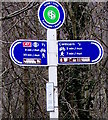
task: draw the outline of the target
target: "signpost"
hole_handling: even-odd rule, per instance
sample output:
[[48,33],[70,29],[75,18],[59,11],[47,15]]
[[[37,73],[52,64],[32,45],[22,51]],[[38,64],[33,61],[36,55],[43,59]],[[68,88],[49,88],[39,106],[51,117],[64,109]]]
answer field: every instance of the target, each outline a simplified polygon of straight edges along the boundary
[[65,13],[63,7],[57,2],[55,0],[51,1],[47,0],[48,1],[43,2],[39,8],[38,13],[38,17],[40,22],[43,26],[44,27],[47,29],[47,35],[48,51],[48,59],[49,71],[48,69],[49,75],[49,84],[50,82],[52,83],[53,81],[54,85],[54,90],[53,88],[54,94],[54,111],[51,110],[49,111],[50,104],[48,101],[48,94],[47,97],[47,112],[48,110],[50,113],[50,119],[58,119],[58,95],[57,78],[57,40],[56,29],[60,28],[62,25],[64,21],[65,17]]
[[39,41],[41,40],[18,40],[14,42],[13,43],[10,48],[10,54],[11,58],[15,64],[22,66],[47,66],[47,42],[45,40]]
[[[54,119],[58,120],[58,95],[57,76],[57,65],[68,65],[73,64],[71,65],[78,64],[94,64],[98,62],[102,59],[103,55],[103,49],[99,42],[92,40],[60,40],[57,42],[57,36],[56,29],[60,28],[61,27],[63,23],[65,18],[65,14],[64,10],[61,5],[57,2],[55,0],[51,1],[47,1],[43,2],[39,8],[38,13],[38,17],[40,22],[47,30],[47,41],[43,40],[18,40],[13,43],[10,48],[10,56],[14,63],[21,66],[48,66],[49,77],[49,81],[46,85],[47,109],[50,113],[50,119]],[[57,49],[57,44],[58,42],[58,47]],[[58,57],[58,62],[57,59],[57,55]]]
[[61,65],[79,64],[94,64],[98,62],[102,59],[103,55],[103,49],[100,43],[94,40],[61,40],[63,41],[58,41],[58,64]]

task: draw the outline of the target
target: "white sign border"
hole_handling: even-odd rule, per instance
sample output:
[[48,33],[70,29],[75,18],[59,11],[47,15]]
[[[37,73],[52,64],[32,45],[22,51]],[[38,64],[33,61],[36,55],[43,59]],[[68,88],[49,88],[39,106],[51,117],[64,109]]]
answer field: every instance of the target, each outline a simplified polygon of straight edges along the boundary
[[[48,65],[48,58],[47,61],[47,65],[40,65],[38,64],[34,65],[33,63],[33,65],[19,64],[15,61],[14,61],[12,57],[13,57],[12,54],[12,47],[14,43],[22,41],[22,42],[25,41],[37,41],[41,42],[39,41],[47,42],[47,40],[37,40],[23,39],[20,39],[16,40],[12,43],[10,47],[9,54],[11,59],[15,64],[19,66],[24,66],[22,67],[26,66],[30,67],[31,66],[35,67],[42,66],[40,67],[45,66],[47,67]],[[48,53],[47,51],[47,55],[48,57]],[[47,50],[48,52],[48,49]]]
[[[100,54],[102,54],[102,55],[100,59],[97,61],[93,63],[71,63],[69,64],[65,63],[60,63],[62,64],[58,63],[58,60],[57,63],[59,65],[93,65],[101,61],[103,57],[104,53],[104,50],[101,44],[100,44],[101,43],[95,40],[59,40],[56,42],[81,42],[82,41],[87,42],[85,41],[93,42],[97,43],[98,46],[97,46],[99,49],[99,46],[100,45],[102,49],[102,53],[101,53],[100,48],[99,50]],[[92,42],[92,44],[93,44],[93,43]],[[96,45],[96,44],[95,43],[95,45]],[[57,50],[57,52],[58,52],[58,51]]]

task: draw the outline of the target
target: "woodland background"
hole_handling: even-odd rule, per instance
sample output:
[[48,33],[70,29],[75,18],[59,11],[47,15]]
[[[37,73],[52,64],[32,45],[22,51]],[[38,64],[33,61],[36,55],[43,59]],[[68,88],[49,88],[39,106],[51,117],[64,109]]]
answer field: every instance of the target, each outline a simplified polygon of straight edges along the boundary
[[[98,63],[94,65],[76,65],[62,66],[58,66],[58,72],[59,104],[59,117],[63,120],[108,120],[108,2],[60,2],[64,8],[66,16],[65,22],[61,28],[57,30],[57,40],[78,40],[82,39],[87,40],[87,39],[96,40],[101,43],[104,49],[104,55],[102,60]],[[41,3],[39,2],[2,2],[1,12],[3,17],[0,20],[2,23],[2,37],[0,41],[1,45],[2,53],[2,69],[1,73],[2,79],[2,85],[0,88],[2,91],[0,97],[1,98],[0,105],[2,102],[2,108],[0,108],[2,111],[2,119],[8,118],[6,120],[16,119],[16,118],[32,119],[37,120],[38,118],[44,120],[49,118],[49,114],[46,110],[46,84],[48,81],[48,67],[21,67],[14,64],[11,60],[9,54],[9,50],[10,46],[15,40],[20,39],[29,39],[46,40],[46,29],[42,27],[38,19],[38,9]]]

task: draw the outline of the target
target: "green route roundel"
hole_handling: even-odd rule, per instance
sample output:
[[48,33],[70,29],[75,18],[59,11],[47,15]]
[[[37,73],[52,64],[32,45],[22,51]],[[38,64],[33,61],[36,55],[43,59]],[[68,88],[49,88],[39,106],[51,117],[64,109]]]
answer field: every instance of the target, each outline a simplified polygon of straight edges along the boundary
[[53,24],[57,23],[60,17],[59,12],[57,8],[53,6],[49,6],[44,10],[43,14],[44,18],[45,19],[47,23]]

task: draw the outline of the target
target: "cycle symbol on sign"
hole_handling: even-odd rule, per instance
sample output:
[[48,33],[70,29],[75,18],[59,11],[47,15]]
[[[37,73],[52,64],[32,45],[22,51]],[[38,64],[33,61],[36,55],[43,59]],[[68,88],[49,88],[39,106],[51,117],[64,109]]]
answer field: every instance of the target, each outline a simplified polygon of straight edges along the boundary
[[49,10],[48,13],[48,17],[52,20],[54,20],[56,17],[55,12],[51,10]]

